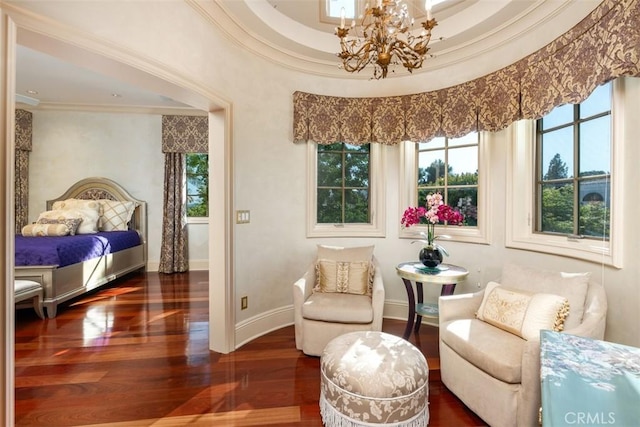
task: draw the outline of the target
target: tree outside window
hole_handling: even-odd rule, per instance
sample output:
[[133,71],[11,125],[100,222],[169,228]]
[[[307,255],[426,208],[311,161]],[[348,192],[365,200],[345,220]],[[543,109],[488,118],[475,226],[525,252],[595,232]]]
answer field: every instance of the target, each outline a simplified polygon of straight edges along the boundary
[[208,172],[208,154],[198,153],[190,153],[186,155],[186,170],[187,192],[187,217],[208,217],[208,185],[209,181]]
[[537,143],[537,176],[536,197],[537,211],[536,231],[541,233],[562,234],[605,239],[609,237],[610,225],[611,159],[611,85],[607,84],[599,87],[583,103],[557,107],[536,123]]

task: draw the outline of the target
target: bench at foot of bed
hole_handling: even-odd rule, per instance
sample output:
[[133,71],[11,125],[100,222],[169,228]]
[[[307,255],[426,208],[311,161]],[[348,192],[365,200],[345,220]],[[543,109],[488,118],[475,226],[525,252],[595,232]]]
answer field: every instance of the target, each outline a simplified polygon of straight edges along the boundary
[[44,319],[43,304],[43,289],[41,284],[37,282],[29,280],[15,280],[14,283],[15,303],[17,304],[31,299],[32,301],[33,307],[39,317]]

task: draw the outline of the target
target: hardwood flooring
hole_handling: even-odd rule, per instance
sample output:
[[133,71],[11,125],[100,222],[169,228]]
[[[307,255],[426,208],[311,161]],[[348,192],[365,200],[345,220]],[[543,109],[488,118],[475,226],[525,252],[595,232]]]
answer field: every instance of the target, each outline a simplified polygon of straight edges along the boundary
[[[293,325],[264,335],[226,356],[208,350],[208,272],[191,272],[164,276],[156,273],[135,274],[95,293],[81,297],[60,308],[56,319],[40,320],[31,309],[17,310],[16,315],[16,420],[16,426],[62,427],[66,426],[163,427],[172,426],[322,426],[318,407],[319,385],[319,358],[305,356],[295,348]],[[410,338],[427,356],[430,369],[430,426],[479,426],[486,425],[440,383],[436,328],[423,325],[419,334]],[[386,319],[382,330],[401,336],[405,322]]]

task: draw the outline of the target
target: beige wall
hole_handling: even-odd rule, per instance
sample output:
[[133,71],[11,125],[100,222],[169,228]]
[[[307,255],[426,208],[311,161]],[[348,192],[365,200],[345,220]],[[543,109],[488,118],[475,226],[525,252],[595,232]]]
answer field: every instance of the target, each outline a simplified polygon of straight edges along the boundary
[[[241,324],[268,317],[279,310],[287,310],[291,303],[291,285],[311,260],[317,243],[376,244],[376,256],[381,260],[389,304],[405,302],[404,290],[393,269],[398,262],[415,259],[417,249],[407,241],[398,239],[400,209],[397,198],[398,147],[387,147],[387,236],[383,239],[305,239],[306,146],[291,143],[292,93],[297,90],[327,94],[354,96],[417,92],[433,86],[436,81],[441,88],[453,84],[462,70],[454,68],[381,82],[332,79],[298,73],[242,50],[183,2],[162,2],[154,8],[153,19],[149,19],[147,2],[114,3],[106,2],[27,2],[20,5],[101,40],[120,46],[129,54],[138,54],[155,61],[231,101],[233,106],[234,200],[236,209],[251,209],[251,224],[235,226],[235,276],[236,296],[249,295],[249,310],[236,312],[236,321]],[[640,346],[638,310],[640,306],[638,263],[634,259],[640,235],[637,223],[630,220],[625,223],[625,269],[616,270],[571,259],[504,248],[505,158],[504,146],[510,142],[510,133],[503,131],[492,137],[492,244],[486,245],[451,243],[447,245],[452,255],[448,261],[466,266],[471,272],[467,283],[458,292],[476,290],[475,283],[498,277],[503,261],[513,261],[528,265],[568,271],[590,271],[604,282],[611,304],[606,338],[610,340]],[[640,172],[631,159],[638,158],[635,141],[640,135],[636,117],[640,114],[638,81],[630,84],[634,99],[625,114],[629,115],[625,203],[628,219],[640,203],[635,190]]]

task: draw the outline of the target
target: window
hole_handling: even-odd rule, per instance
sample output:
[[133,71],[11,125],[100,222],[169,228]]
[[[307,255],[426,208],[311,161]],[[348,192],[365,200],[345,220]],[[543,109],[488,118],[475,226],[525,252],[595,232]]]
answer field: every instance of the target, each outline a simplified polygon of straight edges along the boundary
[[522,120],[512,126],[514,142],[508,145],[506,246],[510,247],[554,254],[622,267],[622,211],[620,204],[623,170],[623,152],[624,128],[620,112],[624,110],[624,78],[599,87],[579,105],[564,105],[556,108],[540,120]]
[[307,233],[309,237],[344,236],[368,236],[379,237],[384,236],[384,196],[379,175],[382,171],[383,149],[379,144],[354,145],[343,143],[324,145],[309,143],[309,179],[308,228]]
[[[488,205],[486,198],[489,170],[487,163],[489,159],[487,134],[473,132],[461,138],[450,138],[440,137],[424,143],[404,142],[403,147],[403,168],[401,184],[401,209],[411,206],[425,206],[427,194],[438,192],[442,193],[446,203],[460,210],[465,215],[465,224],[461,227],[447,227],[446,232],[454,240],[479,243],[488,243]],[[400,237],[415,237],[417,226],[410,229],[401,229]]]
[[208,217],[208,154],[196,153],[188,153],[186,157],[187,206],[187,216],[191,218],[198,217]]
[[581,238],[609,239],[610,222],[611,134],[611,84],[598,87],[582,104],[564,105],[556,108],[536,123],[537,182],[536,187],[536,217],[535,230],[542,233],[571,235]]
[[438,192],[443,195],[445,203],[458,208],[465,217],[465,225],[472,226],[477,226],[478,159],[479,137],[477,133],[471,133],[464,137],[456,139],[444,138],[436,138],[429,142],[416,144],[418,163],[417,178],[418,205],[425,206],[427,195]]
[[[367,5],[374,8],[377,4],[377,0],[325,0],[320,2],[320,21],[337,25],[340,21],[343,7],[345,11],[345,19],[348,20],[347,25],[351,25],[351,20],[356,19],[362,15]],[[403,2],[407,5],[409,13],[414,19],[419,20],[426,17],[426,4],[425,0],[410,0]],[[432,7],[436,12],[462,2],[462,0],[455,1],[439,0],[431,0],[430,2]]]

